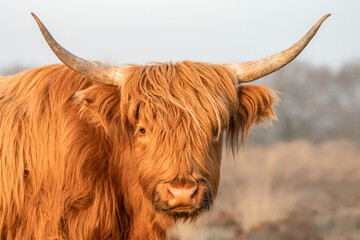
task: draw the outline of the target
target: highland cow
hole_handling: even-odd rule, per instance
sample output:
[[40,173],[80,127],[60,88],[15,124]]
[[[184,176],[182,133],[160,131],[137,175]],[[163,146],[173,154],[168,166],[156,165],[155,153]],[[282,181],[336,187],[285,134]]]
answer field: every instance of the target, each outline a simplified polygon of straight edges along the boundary
[[216,196],[219,183],[222,143],[236,150],[246,137],[254,123],[269,121],[275,117],[272,107],[276,99],[274,92],[266,87],[241,84],[255,80],[279,69],[296,57],[309,42],[328,15],[323,17],[300,41],[285,51],[261,60],[236,64],[211,64],[187,61],[174,63],[159,63],[144,65],[109,65],[85,60],[70,53],[56,42],[38,18],[34,16],[43,34],[55,54],[64,63],[36,68],[8,77],[0,77],[0,239],[166,239],[167,232],[178,220],[193,220],[210,207]]

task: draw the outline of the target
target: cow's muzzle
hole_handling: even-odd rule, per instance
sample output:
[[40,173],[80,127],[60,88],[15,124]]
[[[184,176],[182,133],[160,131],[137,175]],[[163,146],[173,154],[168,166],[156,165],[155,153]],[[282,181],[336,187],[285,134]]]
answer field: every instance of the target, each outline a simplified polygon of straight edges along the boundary
[[209,209],[212,202],[210,191],[205,182],[201,181],[190,181],[182,179],[180,180],[176,179],[169,182],[160,183],[157,187],[154,194],[154,206],[156,210],[164,212],[177,218],[189,218],[194,217],[203,211]]

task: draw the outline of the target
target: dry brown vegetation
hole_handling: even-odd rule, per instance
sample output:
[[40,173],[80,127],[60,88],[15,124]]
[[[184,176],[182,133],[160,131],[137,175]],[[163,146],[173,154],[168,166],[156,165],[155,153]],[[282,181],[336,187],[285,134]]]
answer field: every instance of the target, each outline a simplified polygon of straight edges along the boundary
[[289,143],[276,143],[270,146],[250,146],[233,158],[225,153],[222,169],[222,178],[218,197],[212,212],[201,218],[195,225],[189,224],[180,225],[173,232],[173,237],[180,239],[224,239],[263,240],[324,239],[334,240],[339,239],[360,239],[360,145],[346,141],[333,141],[317,145],[304,141],[296,141]]

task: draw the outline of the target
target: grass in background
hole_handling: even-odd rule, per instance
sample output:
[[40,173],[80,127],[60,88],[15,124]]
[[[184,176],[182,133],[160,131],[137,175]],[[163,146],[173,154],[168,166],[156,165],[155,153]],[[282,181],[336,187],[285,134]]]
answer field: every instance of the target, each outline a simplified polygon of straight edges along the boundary
[[195,225],[182,224],[173,230],[172,239],[205,239],[280,240],[307,239],[311,240],[322,239],[334,240],[338,239],[351,240],[360,239],[360,145],[346,141],[335,141],[317,145],[304,141],[296,141],[289,143],[279,143],[269,146],[248,146],[233,159],[226,152],[223,159],[221,183],[215,206],[211,212],[201,217]]

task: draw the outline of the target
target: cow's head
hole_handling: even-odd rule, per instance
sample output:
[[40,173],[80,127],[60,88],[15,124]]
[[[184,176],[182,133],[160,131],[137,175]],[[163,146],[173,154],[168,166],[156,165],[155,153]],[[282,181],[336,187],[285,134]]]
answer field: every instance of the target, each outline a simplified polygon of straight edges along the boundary
[[277,97],[270,90],[261,86],[241,85],[241,83],[252,81],[279,69],[297,56],[309,42],[328,15],[326,15],[297,43],[283,52],[261,60],[236,64],[214,64],[196,63],[188,61],[176,63],[156,64],[145,65],[111,66],[85,60],[73,55],[57,43],[39,20],[35,17],[45,38],[54,52],[64,64],[84,77],[102,84],[119,86],[119,111],[121,115],[121,126],[131,149],[131,161],[137,180],[148,199],[153,203],[154,209],[175,218],[193,218],[204,210],[208,209],[217,193],[218,186],[223,133],[226,132],[226,144],[236,148],[239,144],[239,137],[243,141],[254,123],[272,119],[274,115],[272,106]]

